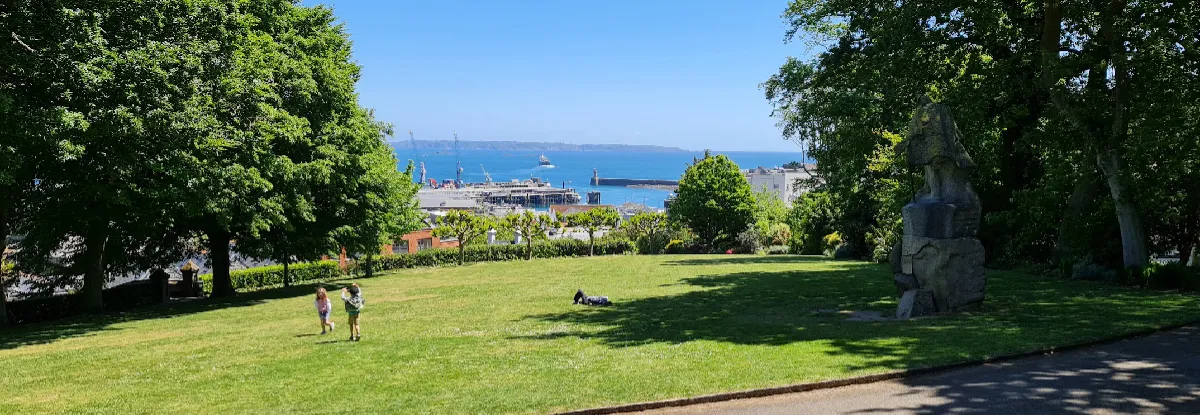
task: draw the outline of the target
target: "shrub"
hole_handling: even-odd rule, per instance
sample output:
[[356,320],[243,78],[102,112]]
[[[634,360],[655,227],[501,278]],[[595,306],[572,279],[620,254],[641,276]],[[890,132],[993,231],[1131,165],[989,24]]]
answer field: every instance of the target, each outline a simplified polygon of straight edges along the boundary
[[774,245],[766,248],[766,253],[769,255],[785,255],[789,253],[789,247],[785,245]]
[[1114,281],[1116,278],[1116,272],[1099,265],[1089,262],[1077,262],[1072,268],[1070,279],[1075,280],[1098,281]]
[[835,256],[836,251],[843,245],[840,233],[836,231],[827,235],[822,238],[824,252],[829,256]]
[[1167,264],[1154,264],[1147,268],[1144,273],[1147,288],[1161,290],[1178,289],[1183,288],[1185,283],[1190,279],[1188,275],[1192,273],[1185,264],[1176,262]]
[[774,223],[769,228],[768,235],[766,235],[767,243],[769,245],[784,245],[788,243],[792,235],[789,224],[784,223]]
[[[271,266],[259,267],[229,272],[235,290],[244,291],[249,291],[258,289],[283,286],[283,265],[273,265]],[[338,261],[329,260],[306,263],[301,263],[289,265],[289,272],[292,283],[296,283],[334,279],[342,277],[342,273],[338,266]],[[211,292],[212,284],[212,274],[206,274],[199,276],[205,292]]]
[[736,251],[742,253],[754,253],[759,252],[762,248],[762,237],[756,227],[752,226],[737,235],[737,240],[738,246]]

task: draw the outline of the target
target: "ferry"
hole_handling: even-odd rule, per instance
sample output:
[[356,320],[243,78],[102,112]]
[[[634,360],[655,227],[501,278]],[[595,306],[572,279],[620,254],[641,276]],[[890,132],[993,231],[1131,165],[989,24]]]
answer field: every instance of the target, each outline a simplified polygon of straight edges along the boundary
[[551,165],[551,162],[544,154],[539,156],[539,164],[542,166],[546,166]]

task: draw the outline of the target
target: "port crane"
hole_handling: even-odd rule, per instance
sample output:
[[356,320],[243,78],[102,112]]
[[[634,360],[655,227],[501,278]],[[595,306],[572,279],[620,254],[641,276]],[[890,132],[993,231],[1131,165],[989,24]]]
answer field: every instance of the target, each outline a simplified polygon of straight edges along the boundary
[[483,171],[485,182],[490,184],[492,182],[492,178],[484,166],[484,165],[481,164],[481,170]]

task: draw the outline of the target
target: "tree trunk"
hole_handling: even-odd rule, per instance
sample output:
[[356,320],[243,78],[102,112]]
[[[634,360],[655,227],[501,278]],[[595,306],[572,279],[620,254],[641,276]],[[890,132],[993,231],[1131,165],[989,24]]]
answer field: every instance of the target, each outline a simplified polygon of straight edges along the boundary
[[594,232],[590,231],[589,232],[589,256],[594,256]]
[[365,272],[365,277],[369,278],[374,276],[374,265],[372,260],[373,256],[367,253],[364,260],[366,269]]
[[5,260],[4,253],[7,248],[8,226],[8,222],[10,219],[9,211],[7,205],[7,200],[0,200],[0,328],[8,327],[8,315],[6,307],[6,291],[4,280],[7,276],[3,274]]
[[1148,264],[1149,256],[1147,248],[1145,231],[1140,212],[1133,198],[1130,190],[1126,186],[1122,178],[1122,161],[1119,156],[1111,152],[1097,152],[1097,162],[1106,180],[1113,200],[1120,229],[1123,249],[1123,263],[1125,268],[1145,268]]
[[235,294],[230,275],[230,253],[229,242],[231,238],[230,232],[218,229],[210,230],[208,234],[210,245],[209,257],[212,268],[212,291],[211,295],[214,297],[227,297]]
[[283,261],[283,283],[284,287],[289,287],[291,280],[290,276],[289,271],[290,258],[285,258]]
[[458,263],[460,266],[464,265],[465,259],[465,244],[460,240],[458,248],[459,252],[459,256]]
[[108,236],[107,222],[90,230],[85,238],[83,260],[84,273],[83,284],[81,291],[82,310],[86,313],[99,313],[103,311],[103,289],[105,284],[104,261],[104,252]]
[[532,242],[532,238],[528,238],[526,239],[527,249],[527,260],[532,260],[533,258]]
[[1079,217],[1093,206],[1100,183],[1090,163],[1085,163],[1078,169],[1075,186],[1067,202],[1067,206],[1060,224],[1059,233],[1055,246],[1054,254],[1057,261],[1070,258],[1079,254],[1080,248],[1072,238],[1079,230]]

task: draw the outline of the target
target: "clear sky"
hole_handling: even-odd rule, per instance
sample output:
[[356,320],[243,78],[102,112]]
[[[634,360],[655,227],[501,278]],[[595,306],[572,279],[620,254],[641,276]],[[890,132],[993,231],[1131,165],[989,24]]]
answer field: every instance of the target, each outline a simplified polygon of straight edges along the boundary
[[548,0],[396,0],[307,0],[303,3],[331,5],[351,35],[356,60],[365,68],[359,87],[362,105],[376,109],[377,118],[394,124],[400,140],[411,129],[418,139],[450,139],[455,131],[463,140],[499,140],[589,143],[657,144],[696,150],[799,151],[796,145],[782,139],[758,84],[773,74],[789,55],[798,56],[807,52],[802,43],[783,44],[784,25],[780,17],[787,0],[626,0],[604,1]]

